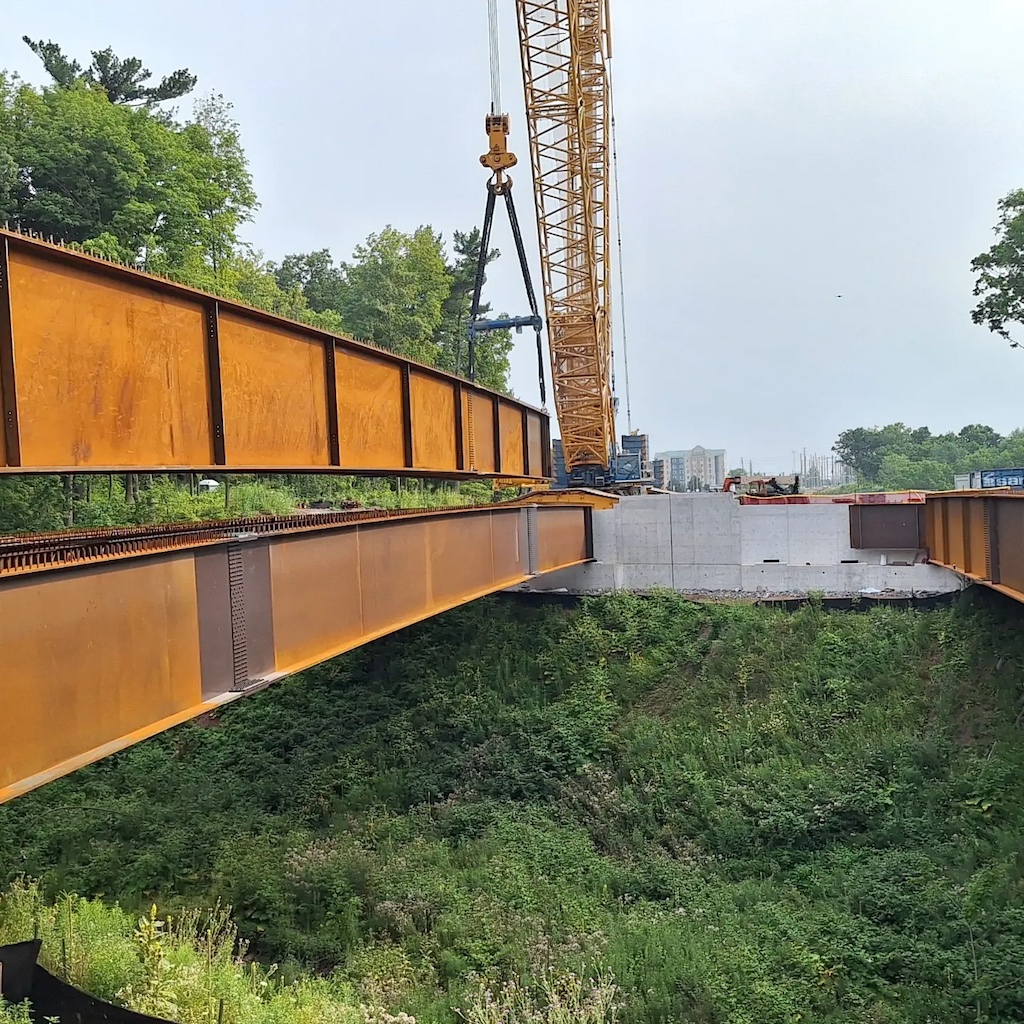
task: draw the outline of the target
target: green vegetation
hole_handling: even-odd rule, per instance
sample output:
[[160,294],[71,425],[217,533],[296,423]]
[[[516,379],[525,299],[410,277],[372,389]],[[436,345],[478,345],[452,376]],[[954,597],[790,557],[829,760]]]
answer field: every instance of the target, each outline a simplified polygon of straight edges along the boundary
[[[395,997],[409,981],[409,963],[397,947],[353,958],[346,973],[284,979],[275,964],[267,968],[247,957],[247,944],[240,940],[227,912],[219,906],[205,913],[188,911],[167,921],[158,916],[155,906],[137,920],[119,908],[65,894],[48,906],[36,885],[17,882],[0,899],[0,944],[35,933],[43,942],[41,961],[51,972],[83,990],[142,1013],[187,1024],[283,1024],[415,1024],[415,1019],[403,1012],[391,1013],[381,1002]],[[616,986],[604,977],[589,978],[547,967],[538,971],[538,996],[516,980],[494,988],[481,980],[468,990],[459,1012],[471,1024],[499,1024],[512,1020],[529,1024],[603,1024],[615,1020]],[[0,1003],[0,1024],[31,1024],[26,1007]]]
[[[812,605],[792,615],[744,606],[699,605],[674,596],[618,596],[570,609],[492,598],[391,637],[224,709],[219,718],[180,728],[0,808],[0,864],[7,879],[37,877],[48,900],[65,890],[116,901],[136,915],[155,902],[168,914],[221,901],[261,962],[280,964],[267,993],[317,967],[326,998],[451,1023],[458,1007],[471,1021],[609,1020],[608,1001],[628,1023],[1015,1021],[1024,1002],[1024,938],[1020,713],[1024,649],[1017,611],[983,606],[918,613],[883,610],[841,616]],[[111,955],[106,994],[139,984],[138,956]],[[550,994],[590,1007],[555,1015]],[[573,996],[574,975],[597,979]],[[274,1013],[289,1023],[300,1013],[281,1006]]]
[[879,428],[854,428],[841,433],[833,449],[858,475],[857,489],[900,490],[910,489],[931,490],[952,490],[954,474],[984,469],[1024,467],[1024,430],[1017,429],[1005,437],[987,425],[974,424],[963,427],[958,433],[932,434],[928,427],[911,429],[900,422]]
[[300,504],[324,500],[340,507],[353,502],[364,508],[428,508],[486,503],[515,495],[515,488],[495,492],[488,483],[474,482],[455,484],[330,476],[281,474],[265,478],[218,476],[223,485],[215,492],[199,493],[190,485],[169,477],[40,477],[13,476],[0,479],[0,534],[57,530],[69,527],[97,527],[202,521],[221,518],[289,514]]
[[1024,324],[1024,275],[1020,272],[1024,258],[1024,189],[1015,189],[998,202],[999,221],[995,228],[996,241],[990,249],[976,257],[970,266],[977,275],[973,294],[980,299],[971,314],[974,323],[986,327],[1006,340],[1014,349],[1022,346],[1011,334],[1011,329]]

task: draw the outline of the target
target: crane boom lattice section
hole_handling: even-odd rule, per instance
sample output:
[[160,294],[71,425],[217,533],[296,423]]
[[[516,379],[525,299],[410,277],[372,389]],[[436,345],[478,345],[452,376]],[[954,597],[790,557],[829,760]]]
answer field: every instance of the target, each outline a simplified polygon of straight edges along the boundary
[[610,299],[610,251],[608,236],[610,148],[607,140],[610,109],[607,61],[610,54],[607,0],[516,0],[535,190],[556,409],[568,468],[609,465],[614,455],[614,425]]

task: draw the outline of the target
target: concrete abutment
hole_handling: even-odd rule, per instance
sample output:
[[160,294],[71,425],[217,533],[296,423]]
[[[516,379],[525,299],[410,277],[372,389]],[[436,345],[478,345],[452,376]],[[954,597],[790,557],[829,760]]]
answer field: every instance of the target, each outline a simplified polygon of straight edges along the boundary
[[728,494],[688,493],[623,497],[613,509],[593,512],[594,562],[548,575],[514,589],[533,592],[565,591],[580,594],[626,590],[642,592],[664,587],[683,593],[745,596],[798,595],[820,592],[830,596],[869,594],[941,594],[960,590],[964,582],[952,571],[927,563],[924,550],[854,549],[850,546],[850,505],[837,503],[744,505]]

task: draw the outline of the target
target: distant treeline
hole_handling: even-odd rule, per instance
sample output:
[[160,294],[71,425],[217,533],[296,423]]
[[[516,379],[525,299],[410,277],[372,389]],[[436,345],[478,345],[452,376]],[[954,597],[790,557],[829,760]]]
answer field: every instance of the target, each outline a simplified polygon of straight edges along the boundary
[[1024,430],[1018,429],[1005,436],[988,426],[973,423],[954,433],[933,434],[927,427],[911,428],[900,422],[877,428],[854,428],[841,433],[833,449],[857,474],[859,488],[874,487],[885,490],[919,489],[924,490],[944,490],[953,488],[954,474],[983,469],[1018,467],[1024,466]]

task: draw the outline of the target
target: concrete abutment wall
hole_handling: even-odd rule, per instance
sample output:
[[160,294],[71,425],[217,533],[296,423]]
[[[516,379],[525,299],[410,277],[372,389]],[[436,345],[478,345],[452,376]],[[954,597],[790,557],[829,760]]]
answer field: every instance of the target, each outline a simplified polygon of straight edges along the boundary
[[583,594],[620,590],[645,591],[661,587],[694,594],[800,595],[818,591],[830,596],[886,592],[923,594],[946,593],[961,589],[962,581],[955,573],[926,563],[923,550],[855,550],[850,547],[849,504],[801,504],[741,505],[732,495],[696,493],[623,497],[614,509],[593,512],[595,562],[549,575],[515,589],[539,592],[559,590]]

